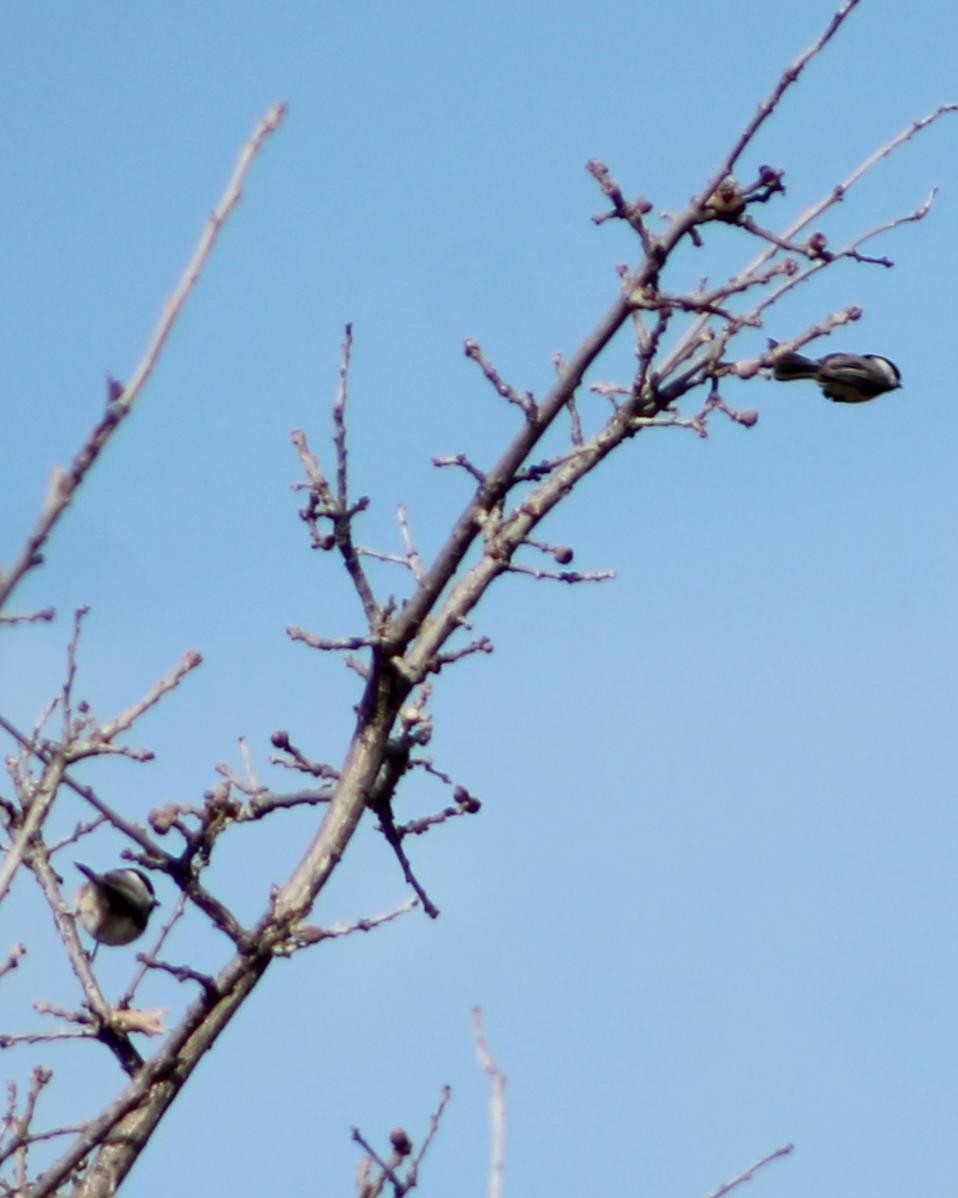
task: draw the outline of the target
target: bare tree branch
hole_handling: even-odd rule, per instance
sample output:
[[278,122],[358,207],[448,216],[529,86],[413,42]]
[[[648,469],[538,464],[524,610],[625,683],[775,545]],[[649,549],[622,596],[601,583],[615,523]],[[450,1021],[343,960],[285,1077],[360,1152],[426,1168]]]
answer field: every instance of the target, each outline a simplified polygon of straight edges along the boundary
[[0,625],[10,625],[40,622],[51,622],[55,617],[55,611],[51,606],[34,612],[24,614],[8,613],[0,613]]
[[[24,734],[0,720],[22,749],[12,771],[21,805],[2,803],[12,847],[0,872],[0,899],[21,861],[39,878],[87,1006],[60,1016],[71,1024],[70,1036],[98,1036],[130,1076],[122,1095],[88,1124],[56,1162],[28,1188],[24,1155],[22,1198],[43,1198],[71,1185],[74,1198],[113,1195],[181,1088],[274,961],[326,939],[383,925],[420,902],[428,915],[439,914],[405,853],[404,839],[479,808],[479,802],[418,753],[430,742],[429,678],[445,667],[492,647],[484,635],[459,646],[478,604],[496,579],[513,572],[564,582],[600,581],[613,573],[534,569],[519,560],[535,549],[563,568],[574,559],[570,547],[536,539],[540,525],[608,455],[651,427],[685,427],[704,437],[715,414],[748,428],[758,413],[733,409],[718,392],[725,377],[753,378],[773,364],[776,346],[759,358],[732,362],[728,348],[740,330],[760,327],[769,307],[800,282],[844,257],[866,265],[888,261],[859,252],[866,240],[924,214],[928,207],[870,230],[835,253],[818,230],[799,243],[797,234],[839,200],[871,166],[954,106],[943,106],[883,147],[782,234],[768,230],[753,214],[782,191],[782,172],[766,165],[749,186],[739,186],[731,171],[807,65],[830,41],[859,0],[846,0],[819,38],[788,66],[697,196],[655,231],[647,198],[628,201],[607,167],[594,159],[588,166],[612,210],[596,220],[622,219],[635,233],[643,253],[637,266],[618,268],[618,294],[573,354],[556,359],[553,384],[539,401],[507,383],[473,340],[465,350],[500,396],[521,410],[523,419],[499,459],[483,470],[462,453],[433,459],[437,466],[457,466],[469,476],[472,494],[432,562],[423,563],[403,508],[398,511],[403,554],[386,554],[356,545],[353,520],[369,506],[366,497],[350,500],[346,419],[353,340],[347,325],[332,413],[334,466],[325,471],[301,429],[291,435],[305,474],[303,518],[314,549],[337,551],[359,599],[365,625],[356,635],[330,639],[290,627],[289,637],[325,651],[363,651],[363,660],[346,659],[363,681],[352,734],[340,765],[314,761],[281,730],[271,736],[278,764],[321,780],[318,789],[276,796],[258,781],[248,745],[240,743],[246,774],[220,765],[221,779],[194,805],[174,802],[150,814],[151,837],[70,776],[67,768],[85,756],[129,751],[111,743],[199,662],[192,654],[140,702],[102,726],[84,704],[75,705],[76,634],[71,644],[62,696],[64,731],[61,744]],[[117,1008],[106,1003],[83,951],[40,832],[55,795],[66,786],[130,839],[126,858],[167,874],[180,890],[179,902]],[[219,837],[234,825],[307,802],[325,806],[321,825],[288,879],[272,891],[255,926],[245,927],[202,883]],[[110,383],[107,412],[68,471],[59,473],[39,522],[0,590],[1,601],[40,559],[42,547],[98,454],[139,393],[265,138],[283,118],[280,105],[260,123],[134,378],[126,389]],[[366,811],[373,812],[416,897],[391,913],[328,929],[304,922],[344,855]],[[702,246],[719,224],[760,242],[759,256],[724,285],[674,294],[661,279],[674,254],[688,245]],[[189,901],[229,938],[231,956],[217,973],[159,960],[157,954]],[[148,969],[199,987],[161,1047],[145,1062],[128,1037],[158,1030],[159,1015],[127,1008]],[[444,1095],[419,1158],[404,1131],[395,1129],[390,1157],[378,1156],[357,1130],[354,1135],[374,1163],[360,1177],[362,1198],[372,1198],[388,1184],[400,1195],[415,1186],[418,1163],[434,1135],[449,1095]],[[477,1055],[490,1080],[492,1139],[489,1198],[500,1198],[503,1189],[506,1129],[505,1079],[491,1055],[478,1008],[473,1016]],[[419,767],[454,788],[454,806],[418,820],[399,821],[397,791],[405,773]],[[599,356],[624,332],[634,338],[634,358],[626,381],[592,384],[609,403],[597,403],[581,390]],[[414,581],[408,600],[377,601],[363,559],[370,556],[403,565]],[[798,345],[857,319],[861,311],[848,306],[823,318],[788,346]],[[712,1197],[719,1198],[790,1147],[767,1156]],[[558,456],[539,446],[548,435],[561,437]],[[178,854],[159,847],[165,835],[179,846]],[[678,404],[697,391],[699,410]]]
[[466,357],[476,362],[487,379],[499,395],[508,400],[508,402],[520,408],[527,420],[534,421],[537,415],[537,406],[531,393],[522,393],[503,380],[493,364],[484,354],[477,342],[468,338],[463,346]]
[[68,469],[56,468],[42,514],[10,570],[0,576],[0,610],[4,607],[14,589],[28,572],[43,563],[42,551],[52,532],[68,508],[76,491],[116,430],[129,414],[149,378],[190,293],[200,278],[220,232],[239,201],[250,169],[268,137],[279,127],[286,113],[285,103],[273,106],[257,125],[243,149],[221,200],[210,216],[196,249],[165,307],[145,353],[130,382],[118,392],[109,386],[106,412],[90,433]]
[[301,925],[297,930],[295,938],[297,943],[305,945],[318,943],[328,939],[342,938],[360,932],[368,932],[394,920],[414,909],[419,903],[418,898],[414,897],[390,911],[376,916],[366,917],[350,923],[338,924],[328,928],[316,926]]
[[487,1042],[483,1015],[480,1007],[474,1007],[472,1013],[474,1040],[479,1063],[489,1078],[490,1093],[489,1098],[491,1135],[490,1140],[490,1163],[487,1190],[488,1198],[503,1198],[505,1177],[505,1156],[507,1132],[507,1119],[505,1101],[506,1078],[497,1065]]
[[19,943],[14,945],[8,954],[6,959],[0,963],[0,978],[18,968],[21,959],[26,955],[27,949],[23,944]]
[[769,94],[759,106],[753,118],[747,125],[727,156],[711,185],[706,188],[704,195],[709,197],[733,171],[740,157],[755,137],[761,127],[775,111],[787,90],[795,84],[808,63],[818,56],[837,33],[848,16],[860,0],[845,0],[821,35],[786,68]]
[[722,1198],[741,1185],[753,1179],[756,1174],[770,1163],[791,1154],[794,1150],[794,1145],[789,1143],[773,1151],[760,1159],[736,1177],[720,1186],[707,1197],[710,1198]]
[[100,727],[96,738],[97,742],[110,742],[120,733],[126,731],[149,710],[157,704],[164,696],[177,687],[186,675],[202,664],[202,657],[197,651],[189,651],[183,658],[165,677],[156,683],[144,697],[112,720]]

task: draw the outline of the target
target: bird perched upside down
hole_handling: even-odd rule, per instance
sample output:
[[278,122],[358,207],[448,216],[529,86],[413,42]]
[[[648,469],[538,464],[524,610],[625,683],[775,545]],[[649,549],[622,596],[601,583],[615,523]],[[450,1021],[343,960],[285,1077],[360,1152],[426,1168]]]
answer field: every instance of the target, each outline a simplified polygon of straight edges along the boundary
[[[827,398],[839,403],[862,403],[901,386],[901,375],[895,363],[884,357],[872,354],[858,355],[847,353],[833,353],[816,360],[793,351],[787,351],[773,358],[773,377],[780,382],[809,379],[818,383]],[[773,351],[778,343],[770,340],[769,347]]]

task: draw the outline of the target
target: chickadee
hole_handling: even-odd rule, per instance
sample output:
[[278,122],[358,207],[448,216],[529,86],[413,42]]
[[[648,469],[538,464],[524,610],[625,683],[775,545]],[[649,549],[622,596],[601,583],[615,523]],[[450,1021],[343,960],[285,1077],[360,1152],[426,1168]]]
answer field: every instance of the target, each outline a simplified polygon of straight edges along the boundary
[[[831,353],[819,359],[812,359],[793,351],[788,351],[773,360],[773,375],[776,380],[787,381],[811,379],[817,382],[827,398],[839,403],[858,403],[867,401],[901,386],[900,372],[892,361],[879,355],[858,355],[846,353]],[[769,346],[773,351],[778,343],[770,340]]]
[[153,886],[148,876],[139,869],[123,868],[99,874],[77,861],[76,866],[88,879],[79,889],[76,900],[76,913],[87,932],[99,943],[114,946],[126,945],[139,937],[146,929],[152,910],[158,905]]

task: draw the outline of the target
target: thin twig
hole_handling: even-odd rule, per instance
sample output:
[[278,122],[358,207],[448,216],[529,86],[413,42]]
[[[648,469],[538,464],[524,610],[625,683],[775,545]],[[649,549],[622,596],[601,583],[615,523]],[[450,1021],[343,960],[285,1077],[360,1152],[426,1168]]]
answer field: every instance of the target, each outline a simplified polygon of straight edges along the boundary
[[13,1133],[9,1141],[0,1153],[0,1164],[11,1156],[17,1156],[15,1169],[19,1186],[23,1187],[26,1182],[28,1147],[36,1140],[44,1137],[31,1133],[29,1129],[36,1112],[36,1107],[42,1090],[49,1084],[53,1077],[51,1070],[39,1066],[34,1068],[30,1086],[24,1104],[22,1113],[18,1116],[14,1115],[15,1092],[11,1087],[8,1113],[4,1120]]
[[[149,967],[160,969],[165,968],[172,972],[172,967],[166,967],[157,961],[156,957],[174,927],[184,914],[187,897],[185,893],[181,892],[168,919],[162,925],[153,946],[148,953],[138,955],[139,968],[134,974],[126,990],[116,1004],[120,1009],[129,1007]],[[198,980],[206,975],[198,975],[194,980]]]
[[[906,224],[920,221],[928,215],[938,194],[938,187],[933,187],[925,200],[912,211],[882,223],[855,238],[841,249],[823,256],[804,270],[794,272],[759,303],[749,315],[758,318],[792,289],[807,280],[833,262],[846,258],[860,261],[863,257],[858,251],[858,247],[878,236]],[[860,318],[863,310],[854,306],[825,319],[815,336],[827,335],[837,324]],[[806,344],[814,338],[805,335],[803,340],[794,341],[796,347]]]
[[17,831],[16,835],[0,866],[0,902],[4,899],[16,873],[24,859],[31,840],[39,831],[53,802],[67,765],[61,752],[45,755],[25,737],[20,734],[4,717],[0,716],[0,726],[15,736],[28,751],[34,752],[45,764],[40,780],[33,789],[29,807]]
[[63,725],[63,739],[65,743],[71,741],[77,733],[73,726],[72,701],[73,687],[75,682],[77,669],[77,656],[83,620],[89,612],[89,607],[84,606],[74,610],[73,631],[67,647],[67,662],[66,675],[62,691]]
[[[301,429],[293,429],[291,439],[306,469],[309,480],[308,487],[298,483],[296,489],[307,489],[310,493],[307,507],[300,514],[310,527],[314,547],[326,551],[338,549],[362,605],[369,629],[374,632],[382,620],[383,612],[376,600],[369,580],[364,570],[352,536],[352,518],[368,508],[368,497],[363,497],[350,505],[343,491],[341,498],[334,496],[318,461],[309,447],[305,432]],[[344,414],[346,395],[345,373],[348,369],[351,334],[347,334],[340,385],[333,413],[337,462],[337,484],[342,490],[347,484],[346,432]],[[318,534],[316,524],[322,518],[332,523],[332,533],[324,536]]]
[[327,763],[312,761],[292,742],[287,731],[283,730],[278,730],[271,735],[271,743],[277,748],[288,754],[291,761],[283,759],[281,763],[302,772],[321,779],[334,781],[339,778],[339,771]]
[[26,955],[27,951],[26,947],[21,943],[16,943],[8,954],[7,959],[0,963],[0,977],[16,969],[19,965],[20,960]]
[[459,453],[454,455],[436,456],[432,457],[432,464],[438,468],[456,466],[465,470],[480,484],[484,483],[486,475],[463,454]]
[[423,575],[422,560],[414,542],[409,524],[407,508],[400,503],[397,507],[397,518],[406,554],[406,561],[411,572],[416,580],[420,581]]
[[[800,231],[818,218],[831,207],[844,199],[850,189],[862,180],[878,163],[942,117],[958,111],[958,104],[943,104],[927,115],[914,121],[869,155],[842,180],[796,218],[780,236],[783,241],[793,242]],[[852,241],[846,249],[830,256],[825,256],[810,264],[806,270],[794,273],[759,304],[749,315],[760,315],[785,294],[836,259],[844,256],[853,257],[859,246],[880,233],[925,216],[934,197],[934,190],[932,195],[912,213],[877,227]],[[682,362],[694,354],[701,342],[702,334],[709,316],[702,316],[685,332],[660,368],[660,375],[665,378]],[[755,273],[779,251],[777,245],[767,245],[719,294],[730,293],[729,288],[742,289],[760,278]],[[716,352],[721,353],[723,346],[719,346]]]
[[445,1109],[451,1099],[452,1091],[450,1086],[446,1085],[442,1087],[438,1105],[431,1118],[429,1129],[420,1149],[413,1159],[407,1171],[406,1188],[410,1190],[416,1187],[421,1164],[438,1132]]
[[341,938],[360,932],[368,932],[394,920],[414,909],[419,903],[418,897],[410,897],[404,903],[390,911],[375,916],[362,918],[353,922],[337,924],[327,928],[316,925],[304,925],[296,928],[293,937],[297,944],[306,945],[315,944],[328,939]]
[[[83,798],[119,830],[136,843],[150,856],[159,861],[170,861],[169,856],[153,841],[148,837],[140,826],[124,819],[121,815],[99,798],[92,788],[76,781],[69,773],[64,772],[62,759],[52,750],[40,745],[22,733],[4,717],[0,714],[0,726],[19,743],[26,752],[35,756],[50,770],[60,770],[55,784],[64,784]],[[27,827],[33,827],[32,817],[35,809],[39,812],[42,804],[37,802],[37,794],[33,794],[29,812],[18,840],[25,843],[29,837],[26,832]],[[0,897],[2,897],[7,880],[7,869],[14,854],[12,849],[0,870]],[[52,786],[51,782],[43,782],[37,790],[45,795]]]
[[43,562],[42,549],[69,506],[75,493],[104,447],[131,410],[150,376],[191,292],[200,278],[220,232],[239,201],[249,172],[265,141],[280,125],[286,113],[286,105],[282,103],[273,106],[259,122],[241,152],[235,168],[219,203],[212,213],[176,288],[166,304],[146,351],[131,380],[118,396],[110,388],[107,411],[90,433],[68,469],[57,468],[40,518],[28,537],[20,554],[7,574],[0,576],[0,609],[4,605],[25,574]]
[[0,1048],[8,1048],[17,1045],[28,1045],[77,1039],[96,1039],[96,1031],[91,1027],[70,1026],[70,1027],[41,1032],[13,1033],[0,1033]]
[[352,346],[352,323],[347,323],[345,331],[337,394],[333,409],[334,439],[337,467],[337,488],[339,504],[345,509],[348,505],[348,457],[345,412],[348,395],[348,385]]
[[217,990],[214,978],[188,966],[171,964],[160,960],[151,954],[138,954],[141,970],[136,979],[121,998],[117,1007],[124,1008],[129,1004],[135,991],[146,972],[151,969],[171,975],[179,982],[193,982],[199,985],[209,999],[216,997]]
[[[114,1054],[122,1068],[132,1077],[143,1063],[143,1059],[128,1037],[112,1020],[112,1010],[91,967],[91,959],[80,944],[76,923],[63,898],[60,879],[50,864],[47,852],[41,844],[30,845],[26,863],[38,881],[53,915],[57,930],[71,967],[82,988],[86,1010],[82,1017],[85,1022],[92,1012],[96,1035]],[[65,1012],[59,1011],[60,1017],[68,1017]]]
[[499,395],[522,411],[527,421],[532,422],[536,419],[538,408],[531,393],[522,393],[506,382],[500,375],[490,360],[486,358],[478,343],[469,337],[464,344],[464,352],[467,357],[478,364],[484,375]]
[[586,169],[595,178],[603,193],[612,205],[612,211],[592,218],[593,222],[598,225],[612,218],[617,218],[626,221],[640,237],[644,251],[647,255],[652,251],[653,240],[642,218],[652,211],[653,206],[644,196],[631,203],[626,201],[620,186],[612,177],[606,165],[597,159],[590,159],[586,164]]
[[440,910],[432,901],[413,871],[412,866],[402,844],[402,838],[389,805],[385,804],[374,809],[380,821],[380,828],[393,851],[401,867],[405,880],[418,897],[426,914],[431,918],[438,918]]
[[370,647],[376,644],[376,640],[368,636],[364,636],[341,638],[329,638],[317,636],[297,626],[288,626],[285,633],[291,640],[301,642],[312,648],[324,651],[353,651],[357,649]]
[[615,570],[581,572],[573,571],[553,571],[529,567],[513,563],[509,563],[505,568],[505,572],[529,576],[537,580],[547,580],[556,581],[568,584],[575,584],[587,582],[601,582],[615,579],[617,575]]
[[487,1198],[502,1198],[505,1178],[505,1156],[507,1133],[507,1119],[505,1101],[506,1078],[494,1060],[486,1039],[484,1020],[481,1008],[477,1006],[472,1011],[474,1042],[479,1063],[490,1079],[490,1091],[489,1098],[491,1135],[489,1176],[487,1190]]
[[771,1152],[757,1161],[739,1175],[720,1186],[707,1197],[710,1198],[723,1198],[734,1189],[748,1181],[752,1180],[755,1174],[772,1162],[789,1155],[794,1151],[794,1144],[789,1143]]
[[93,832],[99,827],[108,821],[105,815],[98,814],[94,818],[88,821],[78,823],[69,835],[50,843],[49,850],[51,857],[71,845],[77,843]]
[[731,173],[742,154],[754,138],[761,127],[774,112],[786,91],[797,82],[802,72],[809,62],[820,53],[836,34],[849,14],[858,4],[860,0],[846,0],[820,36],[785,69],[769,94],[760,104],[755,114],[743,131],[711,183],[704,191],[703,197],[706,201]]
[[[357,1127],[352,1127],[351,1132],[352,1139],[363,1148],[369,1157],[378,1167],[382,1171],[383,1177],[391,1182],[398,1198],[405,1194],[406,1187],[396,1171],[404,1158],[394,1151],[387,1163],[368,1142]],[[372,1196],[381,1193],[381,1185],[367,1192]]]
[[[410,835],[423,835],[432,828],[456,818],[477,813],[482,808],[479,800],[464,792],[466,797],[454,807],[447,807],[430,815],[413,819],[397,826],[397,830],[402,837]],[[458,786],[456,790],[463,790]]]
[[163,678],[152,687],[144,697],[97,730],[96,741],[109,742],[120,733],[127,730],[144,714],[153,707],[168,693],[177,687],[185,676],[202,664],[202,655],[194,650],[186,653],[179,663]]
[[[799,216],[781,236],[791,242],[799,232],[833,205],[842,201],[849,190],[885,158],[943,116],[958,112],[958,104],[950,103],[941,105],[929,114],[912,122],[887,142],[877,148],[828,193]],[[764,251],[745,271],[753,269],[769,258],[776,251],[773,247]]]
[[75,1135],[82,1131],[84,1125],[78,1125],[61,1127],[44,1131],[31,1133],[13,1141],[0,1154],[0,1162],[19,1148],[66,1135]]
[[356,551],[359,556],[368,557],[372,559],[392,564],[400,565],[407,569],[411,568],[407,557],[373,549],[366,546],[357,546]]
[[52,622],[55,618],[55,610],[52,606],[29,613],[0,613],[0,625],[11,625],[40,622]]
[[494,644],[488,636],[483,636],[474,641],[457,649],[436,654],[431,665],[432,672],[437,673],[446,665],[459,661],[466,657],[477,653],[490,654],[494,652]]

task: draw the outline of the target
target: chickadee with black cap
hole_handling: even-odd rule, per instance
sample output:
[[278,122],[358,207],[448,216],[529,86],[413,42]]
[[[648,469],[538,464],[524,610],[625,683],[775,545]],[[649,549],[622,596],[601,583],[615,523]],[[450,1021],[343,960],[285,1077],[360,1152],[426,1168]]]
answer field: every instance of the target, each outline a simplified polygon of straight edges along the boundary
[[[894,362],[882,356],[870,354],[831,353],[819,359],[812,359],[793,351],[787,351],[773,358],[773,376],[778,381],[809,379],[818,383],[827,398],[840,403],[860,403],[901,387],[900,373]],[[770,339],[769,348],[774,351],[778,343]]]
[[145,932],[152,912],[158,904],[152,883],[145,873],[135,868],[122,868],[99,874],[82,863],[75,862],[76,867],[89,879],[79,889],[76,900],[76,914],[83,926],[98,944],[117,946],[129,944]]

